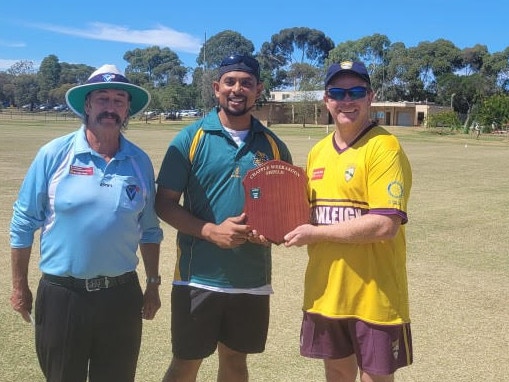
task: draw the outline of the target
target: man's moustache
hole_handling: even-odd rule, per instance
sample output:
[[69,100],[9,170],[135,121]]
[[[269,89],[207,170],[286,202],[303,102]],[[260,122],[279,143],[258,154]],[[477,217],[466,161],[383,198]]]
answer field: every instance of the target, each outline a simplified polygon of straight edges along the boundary
[[97,117],[97,120],[100,121],[104,118],[114,118],[119,125],[122,122],[120,117],[118,114],[114,113],[106,112],[102,112],[104,113],[100,113]]

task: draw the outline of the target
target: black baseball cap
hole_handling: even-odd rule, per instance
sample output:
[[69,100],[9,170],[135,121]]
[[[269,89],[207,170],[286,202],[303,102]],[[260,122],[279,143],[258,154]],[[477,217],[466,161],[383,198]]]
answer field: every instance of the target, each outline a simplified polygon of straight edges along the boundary
[[362,62],[356,61],[343,61],[339,63],[334,63],[328,68],[327,73],[325,79],[325,88],[329,83],[333,77],[341,73],[350,73],[355,75],[361,78],[369,84],[371,84],[370,77],[366,67]]

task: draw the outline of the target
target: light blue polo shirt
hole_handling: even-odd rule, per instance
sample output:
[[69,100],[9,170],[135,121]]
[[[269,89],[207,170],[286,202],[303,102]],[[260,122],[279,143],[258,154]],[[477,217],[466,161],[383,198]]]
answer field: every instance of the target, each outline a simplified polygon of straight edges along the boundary
[[[256,167],[271,159],[275,159],[273,149],[267,137],[268,134],[277,145],[281,160],[291,163],[292,159],[288,148],[275,134],[253,117],[250,130],[243,144],[239,147],[221,125],[216,109],[202,119],[180,131],[171,143],[162,164],[157,180],[158,186],[184,194],[183,207],[193,215],[202,220],[219,224],[229,217],[240,215],[244,208],[244,192],[242,181],[247,171]],[[271,252],[269,247],[247,243],[233,249],[223,249],[207,241],[178,232],[177,239],[178,254],[174,283],[210,287],[222,289],[235,288],[242,289],[257,288],[271,284]],[[203,134],[199,140],[194,139],[202,129]],[[194,155],[191,160],[190,153],[193,149]]]
[[153,166],[148,156],[138,147],[129,141],[121,134],[119,150],[108,163],[97,153],[90,148],[85,136],[85,126],[77,131],[56,139],[43,146],[37,154],[28,171],[20,189],[18,199],[15,203],[10,232],[11,246],[15,248],[31,247],[35,231],[41,228],[40,247],[40,268],[42,272],[60,276],[71,276],[79,278],[91,278],[99,275],[116,276],[136,269],[139,259],[136,254],[139,243],[161,243],[162,231],[154,209],[155,185]]

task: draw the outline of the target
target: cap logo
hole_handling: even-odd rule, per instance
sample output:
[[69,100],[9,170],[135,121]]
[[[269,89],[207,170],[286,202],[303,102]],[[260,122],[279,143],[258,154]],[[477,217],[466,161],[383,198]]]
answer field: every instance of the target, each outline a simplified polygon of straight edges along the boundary
[[103,74],[102,77],[105,83],[106,82],[110,82],[115,79],[115,74],[107,73],[105,74]]
[[351,61],[344,61],[340,63],[340,67],[343,69],[352,69],[353,65],[353,62]]

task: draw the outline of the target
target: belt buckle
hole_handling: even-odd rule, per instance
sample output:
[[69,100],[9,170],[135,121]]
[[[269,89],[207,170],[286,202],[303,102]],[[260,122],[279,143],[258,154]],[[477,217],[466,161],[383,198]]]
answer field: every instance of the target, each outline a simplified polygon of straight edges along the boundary
[[109,284],[109,282],[108,277],[99,277],[95,278],[87,279],[85,281],[86,291],[91,292],[97,291],[101,289],[108,288]]

